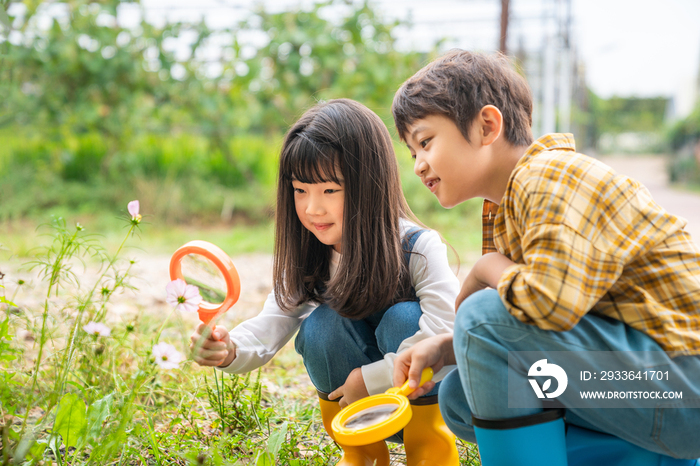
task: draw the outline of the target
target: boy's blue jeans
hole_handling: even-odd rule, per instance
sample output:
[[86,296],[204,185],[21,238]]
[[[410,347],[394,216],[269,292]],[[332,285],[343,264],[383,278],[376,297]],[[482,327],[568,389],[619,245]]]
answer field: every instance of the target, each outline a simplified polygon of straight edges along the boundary
[[[416,300],[398,303],[363,320],[352,320],[341,316],[325,304],[318,307],[303,321],[295,341],[295,349],[301,355],[310,378],[317,390],[327,394],[342,386],[353,369],[381,360],[386,353],[395,353],[403,340],[414,335],[419,329],[419,320],[422,314],[420,305]],[[437,387],[429,395],[437,394]]]
[[[663,351],[655,341],[646,335],[616,320],[588,314],[571,330],[565,332],[547,331],[521,322],[509,314],[495,290],[482,290],[472,295],[460,305],[455,324],[454,348],[458,369],[453,371],[442,381],[439,393],[440,408],[445,422],[457,436],[471,442],[476,442],[471,416],[490,419],[502,419],[533,414],[541,409],[508,409],[508,351],[579,351],[585,358],[585,351]],[[656,408],[567,408],[566,422],[585,428],[611,434],[648,450],[672,457],[691,459],[700,457],[700,384],[693,384],[694,393],[683,392],[683,408],[673,408],[673,402],[660,403]],[[700,381],[700,356],[679,356],[673,360],[688,378]],[[568,390],[578,390],[576,378],[570,376]],[[536,398],[533,390],[522,390],[522,396]]]

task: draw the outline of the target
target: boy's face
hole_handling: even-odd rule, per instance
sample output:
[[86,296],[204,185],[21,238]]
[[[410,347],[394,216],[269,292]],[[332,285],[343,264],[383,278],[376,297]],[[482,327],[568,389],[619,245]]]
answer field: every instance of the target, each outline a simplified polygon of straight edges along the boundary
[[[415,160],[414,171],[421,179],[426,187],[434,194],[443,207],[451,208],[464,201],[479,195],[479,190],[485,176],[485,158],[479,156],[479,149],[466,140],[453,120],[447,116],[435,114],[415,121],[407,129],[405,139],[412,156]],[[477,140],[478,134],[476,125],[469,134],[472,141]]]

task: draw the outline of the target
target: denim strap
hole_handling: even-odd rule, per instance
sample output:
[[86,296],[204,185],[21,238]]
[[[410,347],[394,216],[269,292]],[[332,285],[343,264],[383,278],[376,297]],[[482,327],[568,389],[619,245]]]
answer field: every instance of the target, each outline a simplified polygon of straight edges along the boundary
[[406,233],[402,241],[402,248],[404,251],[404,257],[406,262],[407,268],[410,262],[410,257],[414,247],[417,240],[427,230],[419,227],[411,227]]

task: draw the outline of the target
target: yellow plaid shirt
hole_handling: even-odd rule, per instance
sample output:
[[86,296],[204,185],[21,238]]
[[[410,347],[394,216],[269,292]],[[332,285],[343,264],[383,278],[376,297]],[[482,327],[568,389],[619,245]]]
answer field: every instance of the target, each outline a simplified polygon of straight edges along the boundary
[[685,230],[686,221],[669,213],[657,204],[644,186],[592,158],[576,153],[573,136],[569,134],[551,134],[542,137],[530,146],[512,174],[500,206],[485,201],[483,212],[483,252],[499,251],[516,264],[506,269],[498,284],[498,292],[510,313],[523,322],[534,324],[543,329],[562,331],[572,329],[588,311],[619,320],[653,338],[665,350],[677,354],[700,354],[700,250]]

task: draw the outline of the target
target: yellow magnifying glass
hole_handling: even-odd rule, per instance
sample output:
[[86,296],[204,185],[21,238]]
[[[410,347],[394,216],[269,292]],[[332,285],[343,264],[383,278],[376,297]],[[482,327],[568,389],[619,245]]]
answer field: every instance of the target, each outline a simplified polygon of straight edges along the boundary
[[[408,424],[412,416],[408,395],[413,392],[407,381],[400,388],[392,387],[383,394],[373,395],[354,402],[339,412],[332,421],[332,429],[337,441],[350,446],[368,445],[385,439],[397,433]],[[425,368],[421,375],[419,387],[433,378],[433,368]]]
[[177,249],[171,258],[169,269],[171,280],[182,279],[189,285],[197,286],[203,299],[199,305],[198,314],[201,321],[207,324],[231,308],[237,301],[240,295],[240,279],[232,260],[226,253],[217,246],[206,241],[196,240],[189,242]]

